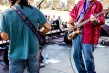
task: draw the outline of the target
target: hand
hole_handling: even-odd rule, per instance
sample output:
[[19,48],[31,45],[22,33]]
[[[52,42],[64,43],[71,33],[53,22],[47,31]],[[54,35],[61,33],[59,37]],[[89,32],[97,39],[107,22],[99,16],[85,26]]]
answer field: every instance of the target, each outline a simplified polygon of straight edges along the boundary
[[92,21],[92,22],[97,20],[97,18],[93,15],[91,13],[90,17],[90,21]]
[[69,31],[73,31],[71,30],[75,27],[70,24],[67,24],[67,27]]
[[75,30],[76,34],[80,34],[81,33],[81,29],[79,28],[77,28],[76,32]]
[[9,37],[7,33],[5,32],[1,32],[1,34],[0,34],[2,39],[6,41],[10,38]]
[[95,24],[100,23],[100,22],[94,15],[90,15],[90,21],[91,21]]
[[43,27],[41,27],[40,32],[42,32],[45,36],[47,34],[49,30],[47,28]]

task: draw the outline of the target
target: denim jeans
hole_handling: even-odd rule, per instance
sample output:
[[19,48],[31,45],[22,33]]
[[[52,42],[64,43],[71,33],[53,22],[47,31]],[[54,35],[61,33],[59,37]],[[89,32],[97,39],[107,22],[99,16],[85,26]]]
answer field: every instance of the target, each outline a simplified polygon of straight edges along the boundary
[[29,59],[25,60],[21,59],[9,59],[9,73],[23,73],[25,68],[27,68],[27,72],[30,73],[39,73],[39,53],[37,53],[35,54],[30,56]]
[[[79,73],[97,73],[95,71],[95,67],[93,54],[94,48],[94,44],[83,44],[82,41],[82,34],[81,34],[77,36],[76,37],[72,42],[73,42],[73,46],[72,49],[74,46],[74,51],[73,56],[76,67]],[[83,56],[82,54],[83,52]],[[85,65],[84,63],[85,61]]]

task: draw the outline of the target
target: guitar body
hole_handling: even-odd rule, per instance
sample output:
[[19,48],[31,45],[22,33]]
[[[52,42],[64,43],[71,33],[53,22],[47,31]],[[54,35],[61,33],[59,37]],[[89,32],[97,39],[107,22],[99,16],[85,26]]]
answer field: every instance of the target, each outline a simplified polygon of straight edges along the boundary
[[64,42],[69,45],[72,45],[72,40],[69,40],[68,37],[68,32],[69,31],[65,32],[64,38]]
[[70,40],[74,39],[77,35],[81,33],[81,28],[76,28],[78,29],[74,29],[70,34],[69,32],[68,39]]
[[41,50],[41,46],[42,48],[46,43],[46,33],[49,31],[42,26],[39,26],[39,30],[40,29],[38,32],[40,36],[40,39],[43,39],[40,41],[39,39],[39,46]]
[[8,48],[7,45],[4,51],[4,53],[3,60],[6,65],[9,65],[8,54]]
[[77,35],[81,33],[81,29],[80,28],[76,28],[78,29],[75,29],[71,32],[68,33],[68,31],[66,32],[64,38],[64,42],[67,44],[71,44],[71,42]]
[[67,33],[69,32],[66,32],[64,38],[64,42],[67,44],[71,44],[71,41],[79,34],[75,33],[75,31],[69,34]]
[[72,33],[68,35],[68,39],[71,40],[75,38],[78,34],[74,31],[73,33],[72,31]]
[[39,39],[40,37],[39,44],[45,44],[46,40],[46,38],[44,34],[42,32],[38,31],[39,36],[40,35]]

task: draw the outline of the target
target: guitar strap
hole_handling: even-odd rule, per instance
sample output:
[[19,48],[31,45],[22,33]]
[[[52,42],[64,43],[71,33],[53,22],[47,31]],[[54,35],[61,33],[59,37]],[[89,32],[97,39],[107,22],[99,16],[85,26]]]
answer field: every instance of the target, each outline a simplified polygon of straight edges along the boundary
[[94,0],[88,7],[88,8],[86,9],[83,19],[86,15],[90,10],[95,2]]
[[[86,10],[84,15],[82,19],[81,18],[79,23],[84,21],[84,19],[87,13],[88,13],[95,2],[94,0],[92,3],[91,1],[91,3]],[[81,30],[82,33],[83,30],[82,29],[82,25],[81,27],[77,29]],[[76,27],[78,27],[77,25]]]
[[80,19],[79,23],[84,21],[84,19],[87,13],[88,13],[95,2],[92,2],[88,7],[86,10],[84,15],[82,19]]
[[23,20],[32,31],[37,37],[39,41],[39,42],[43,42],[44,41],[42,37],[41,39],[41,35],[42,35],[35,27],[30,21],[26,15],[25,17],[25,14],[19,9],[13,6],[12,8]]

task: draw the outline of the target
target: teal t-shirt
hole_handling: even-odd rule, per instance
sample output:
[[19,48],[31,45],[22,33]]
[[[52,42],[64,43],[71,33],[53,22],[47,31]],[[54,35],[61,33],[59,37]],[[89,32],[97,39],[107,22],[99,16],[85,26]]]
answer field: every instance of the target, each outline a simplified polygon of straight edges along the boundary
[[[16,59],[28,59],[30,55],[32,55],[39,51],[39,44],[38,40],[36,36],[30,29],[18,14],[11,8],[10,8],[6,10],[1,14],[1,31],[4,32],[8,33],[9,37],[10,44],[9,47],[9,58]],[[31,8],[24,6],[24,9],[21,8],[20,5],[16,5],[16,7],[18,7],[29,19],[34,25],[36,28],[37,30],[38,28],[38,22],[40,25],[44,25],[45,22],[46,24],[46,20],[47,21],[45,16],[44,15],[41,11],[34,7]]]

